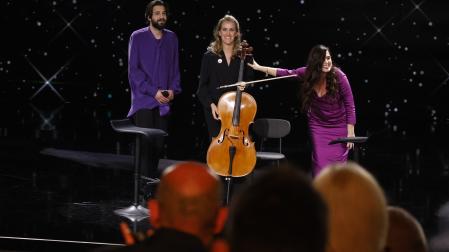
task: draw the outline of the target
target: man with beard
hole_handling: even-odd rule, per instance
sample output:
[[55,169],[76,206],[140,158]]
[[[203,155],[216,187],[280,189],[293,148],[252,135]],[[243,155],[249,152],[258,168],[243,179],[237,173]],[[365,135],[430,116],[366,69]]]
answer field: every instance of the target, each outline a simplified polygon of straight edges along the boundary
[[[167,131],[167,121],[170,110],[170,102],[174,99],[174,95],[181,92],[180,81],[178,41],[177,37],[175,33],[165,28],[168,12],[168,6],[162,0],[153,0],[147,5],[145,15],[148,26],[134,31],[130,37],[129,44],[128,75],[131,92],[131,107],[127,116],[132,119],[136,126],[150,128],[158,128]],[[157,165],[159,157],[162,153],[163,139],[153,139],[149,142],[142,139],[140,147],[141,153],[140,167],[142,175],[154,178],[158,177],[157,170]]]

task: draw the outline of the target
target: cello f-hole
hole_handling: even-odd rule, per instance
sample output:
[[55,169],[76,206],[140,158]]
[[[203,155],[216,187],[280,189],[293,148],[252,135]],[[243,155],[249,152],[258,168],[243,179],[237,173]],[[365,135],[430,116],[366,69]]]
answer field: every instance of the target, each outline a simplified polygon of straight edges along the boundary
[[218,139],[217,138],[217,143],[221,144],[224,140],[225,138],[228,134],[229,129],[225,129],[223,135],[222,133],[222,137]]

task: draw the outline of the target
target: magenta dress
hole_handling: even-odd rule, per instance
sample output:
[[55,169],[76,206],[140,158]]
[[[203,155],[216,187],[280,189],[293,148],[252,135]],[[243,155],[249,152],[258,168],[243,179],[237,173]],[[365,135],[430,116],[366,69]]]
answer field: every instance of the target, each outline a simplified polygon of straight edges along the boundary
[[[307,113],[308,121],[313,149],[312,152],[312,164],[314,176],[318,175],[321,170],[327,165],[336,162],[343,162],[347,161],[349,149],[346,146],[346,144],[339,144],[329,145],[329,142],[335,139],[348,136],[347,127],[348,124],[355,125],[356,121],[354,100],[351,88],[348,80],[346,76],[338,67],[336,70],[338,84],[340,88],[335,99],[327,94],[319,98],[314,91],[311,100],[310,107]],[[291,70],[285,69],[278,69],[276,76],[282,76],[296,74],[301,78],[304,76],[306,68],[303,67]]]

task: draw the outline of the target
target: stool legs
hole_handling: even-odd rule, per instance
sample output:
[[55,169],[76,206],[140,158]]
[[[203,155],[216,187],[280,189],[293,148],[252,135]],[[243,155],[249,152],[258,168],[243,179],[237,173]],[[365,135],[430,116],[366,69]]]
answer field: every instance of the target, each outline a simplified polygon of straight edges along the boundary
[[140,150],[141,138],[142,137],[136,136],[135,153],[134,158],[134,166],[135,164],[134,171],[134,202],[133,202],[135,206],[138,206],[139,183],[140,177],[140,162],[141,154]]
[[141,140],[139,136],[136,136],[136,142],[134,160],[134,200],[133,205],[125,208],[115,210],[114,213],[121,216],[125,217],[133,221],[139,221],[146,218],[150,216],[149,210],[143,206],[139,205],[139,192],[140,170],[140,142]]

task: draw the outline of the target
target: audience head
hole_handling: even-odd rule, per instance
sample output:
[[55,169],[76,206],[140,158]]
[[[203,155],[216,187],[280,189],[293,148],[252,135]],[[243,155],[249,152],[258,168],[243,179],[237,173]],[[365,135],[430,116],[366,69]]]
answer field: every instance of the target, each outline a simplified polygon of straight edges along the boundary
[[388,226],[388,220],[386,204],[386,200],[381,188],[372,175],[357,164],[351,162],[343,164],[335,164],[327,167],[315,178],[314,183],[315,187],[321,194],[327,204],[329,211],[329,241],[327,247],[327,252],[358,252],[362,251],[367,252],[379,252],[384,250]]
[[405,210],[401,208],[397,207],[392,207],[388,207],[389,226],[387,240],[387,244],[384,252],[424,252],[428,251],[427,246],[427,242],[423,230],[421,226],[414,217]]
[[327,237],[327,211],[324,203],[319,194],[315,191],[307,177],[303,174],[290,167],[270,167],[270,170],[258,177],[236,197],[231,209],[229,228],[229,239],[231,251],[236,252],[250,252],[293,251],[320,252],[324,251]]
[[224,224],[227,214],[226,209],[221,207],[222,199],[222,187],[221,182],[215,174],[204,164],[193,162],[183,162],[174,165],[166,169],[162,175],[156,194],[155,199],[149,201],[149,206],[151,213],[151,223],[156,228],[171,228],[198,236],[207,245],[212,239],[214,233],[220,232]]

